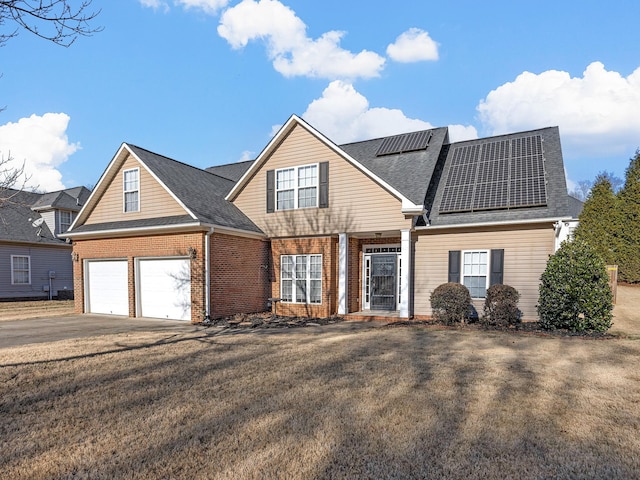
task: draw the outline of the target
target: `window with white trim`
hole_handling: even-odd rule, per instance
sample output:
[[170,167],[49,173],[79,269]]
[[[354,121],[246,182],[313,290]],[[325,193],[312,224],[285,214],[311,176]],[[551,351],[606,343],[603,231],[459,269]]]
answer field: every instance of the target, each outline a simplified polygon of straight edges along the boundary
[[488,263],[489,259],[489,250],[477,250],[475,251],[462,251],[462,282],[468,289],[472,298],[485,298],[487,289],[489,285]]
[[27,285],[31,284],[30,271],[30,256],[11,255],[11,280],[13,285]]
[[318,304],[322,303],[322,255],[281,255],[281,298],[283,302],[298,303]]
[[286,210],[299,208],[318,207],[318,164],[309,165],[276,170],[275,179],[276,210]]
[[139,168],[129,170],[125,170],[123,173],[124,208],[124,212],[135,212],[139,211]]
[[63,233],[67,231],[70,227],[73,219],[71,211],[59,211],[59,213],[60,233]]

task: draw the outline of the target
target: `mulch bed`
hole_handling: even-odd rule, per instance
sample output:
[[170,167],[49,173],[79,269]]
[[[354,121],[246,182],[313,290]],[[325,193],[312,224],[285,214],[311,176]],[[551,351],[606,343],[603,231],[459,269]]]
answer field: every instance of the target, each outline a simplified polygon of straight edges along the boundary
[[224,327],[231,329],[254,329],[285,328],[291,328],[328,325],[344,321],[344,318],[338,316],[325,318],[305,317],[287,317],[274,315],[268,312],[263,313],[243,314],[239,314],[203,322],[203,325],[209,326]]

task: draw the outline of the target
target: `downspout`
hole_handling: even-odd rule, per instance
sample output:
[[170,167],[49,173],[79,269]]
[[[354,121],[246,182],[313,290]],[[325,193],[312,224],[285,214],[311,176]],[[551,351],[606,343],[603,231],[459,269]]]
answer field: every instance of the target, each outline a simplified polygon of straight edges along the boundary
[[211,288],[210,271],[211,251],[210,253],[211,236],[214,232],[214,228],[212,226],[205,236],[205,316],[204,321],[207,322],[211,320],[210,313],[211,315]]

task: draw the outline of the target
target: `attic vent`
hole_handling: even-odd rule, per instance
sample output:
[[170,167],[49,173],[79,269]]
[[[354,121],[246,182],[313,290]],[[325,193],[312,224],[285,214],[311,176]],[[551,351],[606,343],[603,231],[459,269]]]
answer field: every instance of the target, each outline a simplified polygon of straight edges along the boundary
[[428,131],[422,131],[388,137],[383,140],[375,156],[381,156],[421,150],[427,149],[432,136],[432,132],[427,130]]

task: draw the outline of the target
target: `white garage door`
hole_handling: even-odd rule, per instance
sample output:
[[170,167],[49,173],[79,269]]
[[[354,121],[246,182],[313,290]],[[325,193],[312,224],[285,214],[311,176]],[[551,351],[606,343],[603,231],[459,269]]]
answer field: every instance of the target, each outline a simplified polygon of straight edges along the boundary
[[117,260],[113,261],[88,261],[86,264],[85,278],[87,279],[85,296],[87,304],[87,311],[91,313],[98,313],[118,315],[128,315],[128,272],[126,260]]
[[145,317],[162,318],[180,320],[191,320],[191,293],[190,260],[182,258],[173,259],[138,259],[138,295],[139,315]]

